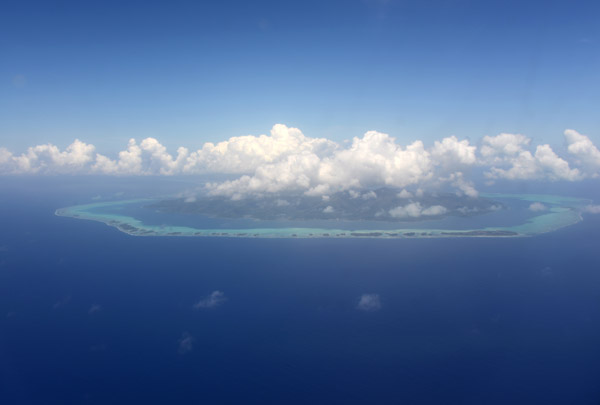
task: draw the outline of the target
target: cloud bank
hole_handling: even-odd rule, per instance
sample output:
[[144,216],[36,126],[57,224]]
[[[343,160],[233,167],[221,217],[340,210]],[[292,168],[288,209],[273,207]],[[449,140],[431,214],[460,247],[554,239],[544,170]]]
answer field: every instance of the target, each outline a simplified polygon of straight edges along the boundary
[[[53,144],[32,146],[19,155],[0,147],[0,174],[95,174],[125,176],[132,175],[166,175],[228,174],[238,176],[232,180],[206,184],[212,195],[225,195],[234,199],[269,193],[301,192],[307,195],[326,195],[339,191],[385,187],[412,188],[419,189],[447,184],[461,193],[475,198],[477,191],[468,176],[473,169],[483,170],[488,179],[572,181],[598,177],[600,173],[600,152],[587,136],[570,129],[564,131],[567,156],[560,157],[548,144],[532,146],[530,138],[520,134],[503,134],[482,137],[479,147],[454,136],[444,138],[427,147],[420,139],[403,146],[388,134],[370,131],[359,137],[354,137],[348,146],[323,138],[306,137],[299,129],[276,124],[268,135],[234,137],[216,144],[208,142],[195,152],[180,146],[173,155],[155,138],[147,138],[139,142],[132,138],[125,149],[112,158],[96,152],[95,146],[76,140],[63,151]],[[357,194],[357,198],[372,198],[367,194]]]

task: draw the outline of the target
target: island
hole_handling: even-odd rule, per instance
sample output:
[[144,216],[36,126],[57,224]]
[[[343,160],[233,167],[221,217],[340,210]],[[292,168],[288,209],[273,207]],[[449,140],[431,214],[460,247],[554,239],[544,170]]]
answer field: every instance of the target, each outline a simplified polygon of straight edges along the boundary
[[[180,197],[97,202],[58,209],[56,215],[78,219],[98,221],[134,236],[261,238],[366,238],[389,239],[428,238],[502,238],[527,237],[549,232],[575,224],[582,220],[582,208],[590,201],[566,196],[519,194],[484,194],[477,198],[441,193],[408,197],[391,188],[350,193],[343,192],[326,197],[292,196],[273,196],[241,200],[211,196],[193,199]],[[531,210],[531,204],[544,208]]]

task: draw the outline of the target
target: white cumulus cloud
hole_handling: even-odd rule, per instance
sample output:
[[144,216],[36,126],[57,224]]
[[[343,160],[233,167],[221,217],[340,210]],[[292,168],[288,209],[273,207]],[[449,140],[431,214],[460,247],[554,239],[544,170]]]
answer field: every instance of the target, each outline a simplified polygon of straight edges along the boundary
[[43,174],[54,173],[72,173],[80,171],[85,168],[87,164],[93,161],[94,157],[93,153],[95,149],[94,145],[87,144],[76,139],[73,143],[68,146],[63,152],[58,147],[52,144],[39,145],[28,148],[26,152],[18,156],[14,156],[4,148],[0,152],[0,172],[25,173],[39,173]]
[[250,135],[230,138],[231,139],[214,144],[208,141],[201,149],[190,154],[187,158],[183,169],[183,173],[199,173],[212,172],[242,174],[251,173],[263,166],[287,161],[289,156],[312,156],[319,157],[327,155],[338,147],[336,143],[323,138],[313,138],[307,137],[297,128],[291,128],[281,124],[275,124],[272,129],[269,136],[265,135],[255,136]]
[[589,175],[597,178],[600,167],[600,152],[598,149],[586,135],[583,135],[572,129],[567,129],[564,133],[568,146],[569,153],[576,157],[577,163],[581,165],[583,170]]
[[482,162],[484,166],[489,166],[486,176],[493,179],[500,178],[514,180],[537,180],[542,179],[555,181],[560,180],[573,181],[580,180],[584,177],[578,168],[571,168],[568,162],[556,154],[548,144],[538,145],[533,153],[527,149],[530,143],[530,139],[520,134],[501,134],[493,137],[489,136],[483,137],[481,150]]
[[476,153],[476,147],[469,144],[468,140],[459,141],[454,135],[443,139],[442,141],[435,141],[434,146],[431,151],[432,156],[435,162],[447,168],[453,168],[463,166],[469,166],[475,164],[477,160]]

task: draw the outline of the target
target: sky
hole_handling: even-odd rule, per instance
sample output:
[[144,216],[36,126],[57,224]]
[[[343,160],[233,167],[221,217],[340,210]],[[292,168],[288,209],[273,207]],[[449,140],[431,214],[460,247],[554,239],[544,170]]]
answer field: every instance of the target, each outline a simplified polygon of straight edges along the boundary
[[598,143],[600,84],[600,25],[596,23],[600,5],[593,1],[444,1],[408,1],[378,0],[308,1],[151,2],[53,2],[5,1],[0,18],[0,145],[17,154],[34,145],[52,143],[63,149],[77,139],[95,145],[96,152],[113,157],[132,139],[157,138],[173,155],[180,145],[195,149],[237,136],[268,134],[275,123],[299,128],[307,136],[341,142],[373,130],[392,135],[404,146],[420,139],[430,148],[434,141],[453,135],[474,142],[503,132],[527,135],[535,144],[550,143],[554,149],[566,147],[562,132],[573,128]]

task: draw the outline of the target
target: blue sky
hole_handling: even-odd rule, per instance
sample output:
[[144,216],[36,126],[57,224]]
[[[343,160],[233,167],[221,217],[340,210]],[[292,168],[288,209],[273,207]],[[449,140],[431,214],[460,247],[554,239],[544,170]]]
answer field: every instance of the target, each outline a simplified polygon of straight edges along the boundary
[[266,133],[276,122],[301,128],[306,135],[340,141],[373,130],[389,133],[403,143],[422,138],[426,143],[450,135],[475,139],[504,132],[523,133],[537,141],[561,145],[563,129],[572,127],[598,141],[600,118],[600,24],[596,24],[600,6],[597,2],[427,1],[334,1],[126,2],[7,2],[0,17],[0,145],[17,153],[34,144],[51,142],[63,147],[76,138],[95,144],[99,152],[110,153],[121,149],[130,137],[155,137],[171,150],[182,144],[192,148],[238,135]]

